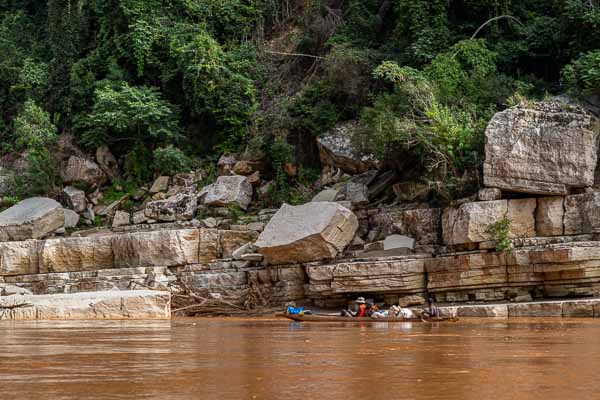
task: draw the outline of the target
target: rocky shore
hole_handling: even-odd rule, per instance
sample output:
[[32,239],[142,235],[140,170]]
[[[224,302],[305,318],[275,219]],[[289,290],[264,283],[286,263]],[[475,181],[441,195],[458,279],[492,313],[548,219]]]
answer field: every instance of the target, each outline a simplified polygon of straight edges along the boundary
[[[285,204],[277,210],[251,208],[261,189],[255,191],[254,166],[223,158],[218,165],[221,176],[209,186],[199,187],[191,174],[158,178],[149,190],[142,209],[131,214],[121,210],[123,199],[107,206],[92,206],[89,194],[66,187],[59,203],[49,198],[27,199],[0,214],[0,303],[17,298],[34,305],[26,309],[3,309],[15,319],[40,318],[162,318],[169,313],[170,301],[165,293],[172,293],[174,300],[203,298],[246,310],[281,306],[290,301],[321,307],[342,307],[359,294],[382,304],[422,305],[430,295],[440,303],[465,303],[443,309],[446,313],[461,316],[515,317],[520,316],[599,316],[600,272],[600,194],[597,190],[597,134],[595,118],[580,108],[553,103],[540,103],[532,107],[520,106],[497,114],[488,126],[483,188],[475,195],[442,207],[424,202],[401,182],[394,182],[390,173],[370,157],[355,156],[346,141],[337,149],[335,137],[320,141],[323,172],[320,191],[311,202],[296,206]],[[112,226],[88,229],[67,228],[70,218],[97,212],[112,217]],[[394,204],[372,203],[382,188],[390,187],[405,200]],[[186,316],[201,313],[201,305],[185,304]],[[348,178],[335,181],[330,171],[343,171]],[[67,310],[74,301],[84,304],[72,312]],[[92,167],[85,169],[69,168],[71,174],[87,172]],[[47,303],[57,307],[48,312]]]

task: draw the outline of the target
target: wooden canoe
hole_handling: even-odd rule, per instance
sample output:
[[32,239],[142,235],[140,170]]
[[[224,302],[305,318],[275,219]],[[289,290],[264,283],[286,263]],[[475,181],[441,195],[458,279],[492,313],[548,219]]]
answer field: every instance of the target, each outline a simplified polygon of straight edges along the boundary
[[290,319],[299,322],[341,322],[352,323],[356,322],[365,323],[392,322],[390,323],[407,322],[455,322],[459,319],[455,317],[447,317],[425,318],[420,317],[410,318],[382,318],[360,317],[348,317],[332,315],[316,314],[304,314],[300,315],[296,314],[279,314],[278,316]]

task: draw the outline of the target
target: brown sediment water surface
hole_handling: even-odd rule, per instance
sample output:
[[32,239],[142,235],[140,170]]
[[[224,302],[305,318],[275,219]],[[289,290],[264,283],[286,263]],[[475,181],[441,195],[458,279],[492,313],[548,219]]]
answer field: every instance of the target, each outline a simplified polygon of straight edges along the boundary
[[418,323],[374,324],[298,323],[272,319],[175,319],[171,321],[73,321],[0,322],[0,399],[344,399],[520,399],[600,399],[600,320],[520,320],[512,321],[472,320],[453,323],[423,324]]

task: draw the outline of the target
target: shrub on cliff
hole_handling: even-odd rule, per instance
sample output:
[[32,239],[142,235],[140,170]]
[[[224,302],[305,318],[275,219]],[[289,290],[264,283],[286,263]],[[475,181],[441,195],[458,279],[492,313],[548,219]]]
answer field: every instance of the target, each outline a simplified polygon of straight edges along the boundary
[[181,172],[186,172],[192,169],[192,162],[190,158],[186,156],[184,152],[177,148],[171,145],[154,150],[154,169],[162,175],[167,175],[171,176]]

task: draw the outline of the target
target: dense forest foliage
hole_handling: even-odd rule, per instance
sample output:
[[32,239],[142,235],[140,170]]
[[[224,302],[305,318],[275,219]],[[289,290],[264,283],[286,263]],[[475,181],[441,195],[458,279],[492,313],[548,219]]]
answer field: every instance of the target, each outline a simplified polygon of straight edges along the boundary
[[522,101],[562,93],[577,97],[600,96],[600,2],[596,0],[46,0],[3,0],[0,4],[0,132],[3,158],[26,154],[29,169],[19,177],[30,192],[45,192],[58,183],[51,150],[61,135],[72,134],[90,154],[98,146],[107,144],[120,161],[130,183],[150,180],[154,173],[173,173],[232,152],[269,160],[279,185],[286,186],[280,170],[290,161],[302,167],[298,179],[310,179],[318,162],[314,138],[343,121],[358,120],[361,127],[353,139],[360,147],[390,161],[396,168],[451,183],[480,170],[484,127],[495,112]]

